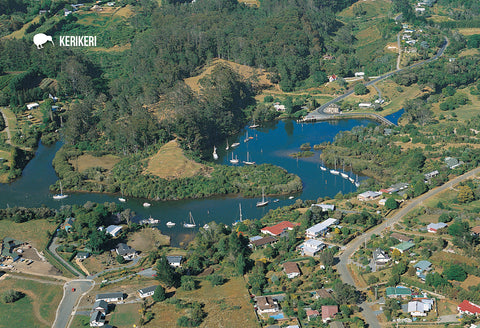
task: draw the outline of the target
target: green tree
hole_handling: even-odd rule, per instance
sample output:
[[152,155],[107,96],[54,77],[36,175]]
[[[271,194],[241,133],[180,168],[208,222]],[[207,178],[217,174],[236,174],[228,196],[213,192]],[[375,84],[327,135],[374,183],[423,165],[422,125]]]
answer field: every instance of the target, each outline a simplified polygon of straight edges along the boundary
[[458,187],[458,191],[457,200],[461,203],[467,203],[473,201],[475,198],[474,194],[471,188],[470,187],[465,185],[466,186],[460,186]]
[[209,276],[208,279],[210,282],[212,286],[218,286],[223,284],[224,283],[224,279],[222,275],[217,274],[213,274]]
[[398,208],[398,204],[396,200],[392,197],[391,197],[387,199],[385,203],[385,207],[390,210],[393,210]]
[[105,247],[108,240],[108,237],[104,231],[100,231],[95,229],[94,231],[90,233],[90,238],[87,244],[92,250],[94,252],[98,252],[104,250]]
[[127,262],[126,261],[123,257],[124,256],[118,255],[116,256],[116,260],[119,264],[123,264]]
[[414,187],[414,197],[417,197],[424,193],[429,189],[423,180],[419,180],[414,184],[413,189]]
[[368,93],[369,92],[367,87],[364,84],[360,83],[358,84],[356,84],[354,88],[354,91],[356,95],[364,95]]
[[152,298],[155,302],[161,302],[165,300],[166,299],[166,295],[165,290],[162,285],[158,285],[155,290],[153,295]]
[[157,279],[168,287],[172,287],[177,285],[177,276],[174,270],[170,265],[167,260],[165,256],[163,256],[158,259],[156,268],[157,274]]
[[181,288],[182,288],[186,291],[190,291],[195,289],[196,285],[195,280],[190,276],[183,275],[181,278]]
[[2,302],[7,303],[12,303],[17,301],[25,296],[24,294],[18,291],[12,290],[6,290],[1,296],[1,298]]
[[448,267],[448,268],[444,270],[443,274],[447,277],[446,278],[450,280],[463,281],[467,278],[467,274],[463,268],[459,265],[457,264],[453,264]]

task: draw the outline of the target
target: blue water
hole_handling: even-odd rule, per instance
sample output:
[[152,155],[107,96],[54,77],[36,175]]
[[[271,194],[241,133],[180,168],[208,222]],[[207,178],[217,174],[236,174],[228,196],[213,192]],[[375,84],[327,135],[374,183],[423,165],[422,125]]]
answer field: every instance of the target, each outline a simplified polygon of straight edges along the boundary
[[[313,145],[332,140],[340,131],[351,130],[354,126],[370,124],[369,120],[350,120],[333,121],[303,124],[290,120],[269,123],[257,129],[246,129],[234,139],[228,140],[229,144],[240,142],[238,147],[225,151],[225,144],[217,145],[218,163],[230,165],[231,154],[237,155],[241,162],[249,151],[250,159],[258,164],[267,163],[278,165],[300,176],[305,188],[291,200],[286,197],[278,197],[279,201],[273,204],[273,196],[268,206],[261,208],[256,207],[257,198],[253,199],[236,196],[226,197],[215,197],[197,200],[168,201],[148,201],[153,205],[146,209],[142,205],[147,199],[128,199],[124,206],[133,209],[138,215],[138,220],[151,216],[161,220],[159,227],[163,233],[172,236],[172,244],[176,245],[191,238],[193,229],[183,228],[182,223],[188,220],[188,213],[191,211],[197,224],[197,228],[208,222],[214,221],[230,224],[239,218],[239,204],[241,204],[244,219],[259,219],[271,209],[292,204],[299,198],[303,200],[327,196],[333,197],[340,191],[345,194],[356,190],[356,186],[340,176],[319,169],[322,163],[319,157],[320,152],[316,151],[314,157],[296,159],[287,155],[298,151],[301,144],[308,142]],[[52,146],[39,145],[35,157],[26,167],[21,178],[10,184],[0,184],[0,207],[15,206],[36,207],[44,205],[55,208],[68,204],[83,204],[88,201],[97,202],[118,202],[118,195],[83,193],[75,193],[60,201],[53,200],[48,187],[58,179],[51,164],[56,152],[61,146],[59,142]],[[164,225],[169,221],[176,222],[176,226],[170,229]],[[254,137],[250,141],[244,142],[247,131],[249,136]],[[352,172],[345,172],[350,176],[356,178]],[[359,181],[366,178],[359,176]]]

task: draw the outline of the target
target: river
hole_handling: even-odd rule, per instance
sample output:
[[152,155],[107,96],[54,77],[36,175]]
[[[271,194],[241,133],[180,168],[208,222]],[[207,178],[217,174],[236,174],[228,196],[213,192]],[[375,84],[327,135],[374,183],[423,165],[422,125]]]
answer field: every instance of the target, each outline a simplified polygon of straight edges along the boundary
[[[355,185],[342,177],[320,169],[321,163],[319,151],[314,151],[314,157],[294,159],[288,155],[298,151],[301,144],[309,142],[312,146],[325,141],[331,141],[339,132],[349,130],[356,126],[370,124],[369,120],[348,119],[335,121],[303,124],[288,120],[268,123],[256,129],[247,128],[235,138],[228,140],[230,145],[235,142],[241,143],[238,147],[225,150],[225,144],[217,146],[218,162],[229,166],[232,154],[237,155],[240,161],[246,160],[247,151],[252,162],[274,164],[300,176],[305,188],[292,199],[285,197],[278,197],[279,201],[274,203],[272,197],[266,207],[256,208],[257,199],[238,197],[215,197],[197,200],[167,201],[149,201],[153,205],[149,208],[143,208],[144,199],[128,199],[124,205],[138,213],[138,219],[151,217],[162,220],[158,226],[162,233],[172,236],[172,245],[178,245],[189,240],[196,229],[187,229],[182,226],[183,222],[188,220],[190,210],[198,227],[212,221],[230,224],[239,219],[239,203],[242,207],[243,219],[259,219],[271,209],[292,204],[299,198],[303,200],[321,197],[333,197],[340,191],[345,194],[356,190]],[[83,204],[88,201],[101,203],[106,202],[118,202],[118,195],[86,193],[75,193],[63,200],[53,200],[48,187],[58,179],[51,164],[57,150],[63,144],[59,142],[52,146],[39,145],[34,158],[25,168],[21,178],[9,184],[0,184],[0,207],[15,206],[38,207],[43,205],[54,208],[69,204]],[[401,111],[386,117],[397,123]],[[170,228],[164,226],[167,221],[175,222],[177,226]],[[252,139],[244,143],[247,133]],[[355,175],[351,171],[346,173],[355,179]],[[358,177],[360,181],[367,177]],[[336,168],[341,171],[341,167]]]

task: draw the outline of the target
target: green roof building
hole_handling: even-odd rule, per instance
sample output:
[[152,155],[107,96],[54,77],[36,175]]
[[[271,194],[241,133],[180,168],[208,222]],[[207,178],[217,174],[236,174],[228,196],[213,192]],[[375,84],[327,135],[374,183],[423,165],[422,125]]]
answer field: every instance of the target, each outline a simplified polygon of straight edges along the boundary
[[386,296],[390,298],[395,298],[399,297],[399,296],[403,298],[410,297],[412,294],[411,289],[406,287],[387,287],[386,290]]
[[412,242],[410,242],[406,241],[408,242],[403,242],[397,245],[391,247],[391,249],[396,249],[400,251],[402,253],[406,251],[415,246],[416,245]]

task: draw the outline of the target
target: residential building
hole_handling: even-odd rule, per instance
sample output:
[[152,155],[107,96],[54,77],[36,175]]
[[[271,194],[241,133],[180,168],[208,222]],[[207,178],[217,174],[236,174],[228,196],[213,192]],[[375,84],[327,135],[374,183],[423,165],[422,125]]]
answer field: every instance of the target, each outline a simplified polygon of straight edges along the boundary
[[459,166],[465,163],[462,163],[464,162],[458,160],[458,159],[450,157],[446,157],[444,161],[448,168],[449,167],[450,169],[454,169]]
[[181,263],[183,259],[183,257],[181,256],[166,256],[166,258],[171,267],[181,267]]
[[412,242],[413,240],[412,238],[407,236],[403,234],[397,233],[393,233],[389,236],[401,242]]
[[315,299],[324,298],[332,298],[333,300],[333,297],[330,292],[326,289],[322,288],[323,289],[316,290],[315,293]]
[[122,227],[117,225],[111,225],[106,228],[106,233],[109,234],[114,237],[117,237],[120,233],[122,229]]
[[480,235],[480,225],[478,226],[472,227],[471,230],[472,234],[476,235]]
[[412,242],[403,242],[399,244],[394,246],[390,247],[392,249],[396,249],[402,253],[406,251],[415,246],[416,245]]
[[337,80],[338,77],[334,74],[329,76],[328,75],[329,82],[333,82],[333,81]]
[[117,245],[116,252],[117,254],[121,256],[126,260],[132,260],[137,254],[136,250],[124,243],[120,243]]
[[259,248],[263,248],[267,246],[268,245],[272,245],[274,244],[279,240],[273,236],[267,236],[253,241],[251,241],[250,245],[256,249]]
[[359,103],[358,106],[360,108],[368,108],[372,107],[372,103],[368,102],[369,103]]
[[310,320],[315,318],[321,314],[316,310],[308,309],[306,311],[306,315],[309,322]]
[[396,286],[398,287],[387,287],[386,290],[386,297],[391,298],[395,298],[399,297],[404,298],[411,297],[412,293],[411,289],[406,287],[400,286]]
[[332,320],[338,312],[338,306],[336,305],[323,305],[321,309],[322,315],[322,321],[325,323]]
[[305,231],[306,238],[316,238],[320,236],[325,236],[328,231],[328,228],[332,225],[336,224],[339,220],[332,218],[330,218],[309,228]]
[[388,256],[386,252],[379,248],[377,248],[373,253],[373,258],[377,266],[378,265],[384,265],[390,261],[390,257]]
[[26,105],[27,109],[27,110],[31,110],[35,109],[39,107],[39,104],[35,102],[36,103],[31,103]]
[[257,306],[256,304],[257,308],[259,314],[270,313],[277,312],[279,309],[278,303],[271,298],[273,297],[267,296],[260,296],[256,298]]
[[102,300],[97,300],[94,304],[92,308],[92,312],[96,312],[96,311],[100,312],[105,316],[108,312],[108,304],[106,301]]
[[295,226],[299,226],[301,224],[297,223],[293,223],[288,221],[283,221],[273,226],[261,228],[261,232],[265,234],[269,234],[273,236],[278,236],[282,237],[287,235],[288,231],[293,230]]
[[446,223],[442,222],[437,222],[439,223],[431,223],[428,225],[427,226],[427,231],[431,233],[437,233],[437,231],[444,228],[448,226]]
[[297,263],[293,262],[285,262],[283,265],[285,273],[289,279],[296,278],[294,277],[300,276],[301,273]]
[[115,302],[124,300],[125,296],[122,292],[112,292],[114,293],[109,293],[97,294],[96,297],[96,301],[103,300],[107,302]]
[[434,177],[438,175],[440,173],[438,172],[440,171],[437,170],[424,174],[426,180],[429,180]]
[[334,211],[335,209],[335,205],[333,204],[312,204],[311,207],[320,207],[322,210],[322,212],[330,211]]
[[70,217],[66,219],[65,220],[61,227],[62,228],[68,233],[69,232],[73,229],[73,226],[75,219]]
[[145,298],[151,296],[153,296],[155,291],[157,287],[157,285],[153,286],[152,286],[144,288],[137,290],[138,293],[141,298]]
[[103,313],[99,311],[95,311],[91,314],[90,321],[90,326],[93,327],[100,327],[105,325],[105,317]]
[[426,277],[426,273],[431,270],[431,265],[433,264],[428,261],[424,260],[422,260],[415,264],[414,267],[416,270],[416,275],[421,279],[424,281],[425,281]]
[[458,305],[457,309],[459,312],[459,314],[475,315],[478,316],[480,315],[480,306],[473,303],[467,300],[464,300],[463,302]]
[[300,250],[301,255],[306,256],[316,256],[319,251],[323,250],[326,246],[323,242],[315,239],[309,239],[300,245],[299,245],[297,249]]
[[365,76],[365,73],[363,72],[355,72],[354,75],[356,77],[361,77]]
[[359,201],[365,201],[374,200],[380,197],[383,194],[380,192],[371,191],[367,191],[356,196]]
[[79,252],[76,254],[76,258],[80,260],[82,260],[86,259],[91,255],[87,252]]
[[341,108],[339,104],[334,103],[329,105],[324,109],[324,111],[325,113],[330,114],[340,114],[341,112]]
[[273,105],[276,111],[279,112],[285,112],[286,108],[285,105],[283,105],[279,103],[274,103],[274,105]]
[[433,304],[433,300],[427,299],[423,299],[420,301],[412,301],[408,303],[407,308],[408,313],[412,316],[420,316],[422,317],[427,316],[427,312],[429,312],[432,308]]

